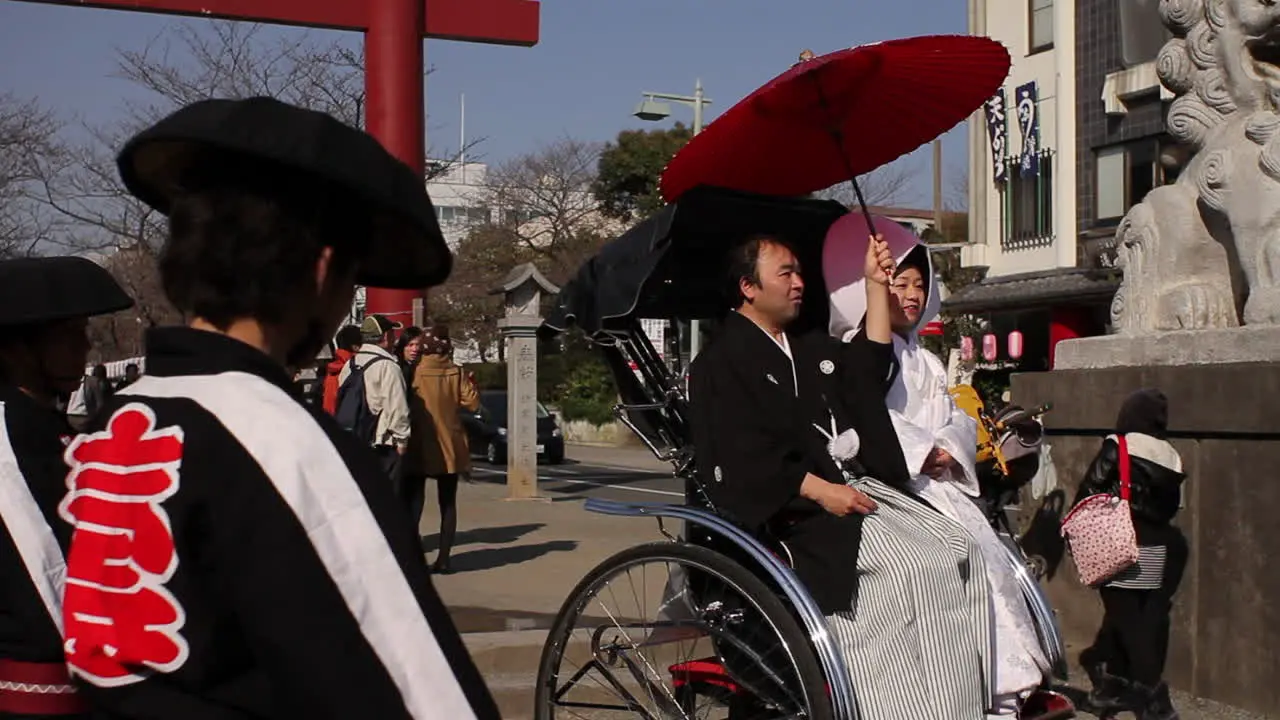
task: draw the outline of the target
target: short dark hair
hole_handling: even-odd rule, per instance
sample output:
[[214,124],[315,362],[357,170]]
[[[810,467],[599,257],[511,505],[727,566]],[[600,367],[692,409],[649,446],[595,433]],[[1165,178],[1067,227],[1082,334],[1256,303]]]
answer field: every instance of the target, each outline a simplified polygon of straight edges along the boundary
[[423,337],[424,333],[423,329],[417,326],[410,326],[403,329],[395,345],[395,353],[397,357],[401,356],[409,342],[415,339]]
[[338,349],[349,350],[353,348],[357,348],[363,344],[363,338],[359,326],[353,325],[346,325],[337,332],[335,339],[335,344]]
[[164,293],[179,311],[203,318],[222,330],[238,318],[251,317],[266,323],[279,323],[300,294],[314,291],[314,265],[324,247],[333,247],[332,273],[351,273],[365,253],[360,246],[367,239],[373,222],[364,204],[334,186],[278,164],[234,153],[209,151],[180,179],[184,190],[172,201],[168,238],[161,251],[159,263]]
[[741,290],[740,281],[745,279],[752,285],[760,286],[761,282],[758,265],[759,256],[762,248],[766,245],[776,245],[794,251],[790,243],[777,235],[765,233],[756,233],[737,244],[730,251],[727,262],[728,270],[728,282],[727,295],[734,309],[740,307],[747,301]]

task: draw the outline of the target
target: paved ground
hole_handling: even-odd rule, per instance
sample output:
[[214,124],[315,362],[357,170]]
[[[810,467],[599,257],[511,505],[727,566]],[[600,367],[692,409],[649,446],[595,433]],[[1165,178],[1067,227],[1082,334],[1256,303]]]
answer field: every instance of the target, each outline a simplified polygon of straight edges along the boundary
[[[643,502],[682,502],[679,484],[672,476],[669,464],[659,462],[646,450],[571,447],[565,464],[539,466],[539,489],[545,501],[507,501],[504,470],[476,462],[471,483],[462,483],[459,492],[459,531],[452,556],[453,574],[434,578],[437,586],[463,632],[487,632],[547,627],[575,584],[594,566],[614,553],[635,545],[662,539],[653,520],[608,517],[583,510],[582,503],[588,496]],[[421,528],[424,549],[433,560],[438,542],[437,509],[433,488],[428,488],[429,500]]]
[[[504,469],[476,463],[473,482],[463,483],[459,491],[459,532],[453,555],[454,574],[434,577],[435,584],[453,614],[508,720],[531,717],[533,679],[547,629],[567,596],[582,577],[608,556],[638,544],[662,539],[653,520],[608,517],[584,511],[582,501],[590,496],[642,502],[681,502],[680,486],[671,476],[670,465],[658,461],[644,448],[599,448],[570,446],[565,464],[539,467],[541,501],[506,501]],[[1179,695],[1175,699],[1184,720],[1269,720]],[[437,512],[433,488],[428,488],[429,501],[421,529],[428,560],[435,557]],[[1083,672],[1074,667],[1072,681],[1084,682]],[[1073,660],[1079,648],[1071,649]]]
[[[539,465],[539,489],[549,497],[557,498],[588,497],[602,497],[618,500],[653,502],[682,502],[682,484],[672,477],[671,464],[656,460],[647,450],[615,450],[587,447],[582,448],[572,447],[568,451],[578,457],[568,457],[562,465]],[[473,467],[473,479],[478,482],[505,483],[505,467],[491,466],[478,460]]]

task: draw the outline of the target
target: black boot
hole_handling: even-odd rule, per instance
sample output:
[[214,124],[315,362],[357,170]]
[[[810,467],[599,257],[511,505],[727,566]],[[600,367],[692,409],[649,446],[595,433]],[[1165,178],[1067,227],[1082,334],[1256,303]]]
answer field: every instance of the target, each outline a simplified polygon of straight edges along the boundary
[[1153,688],[1147,688],[1135,683],[1134,688],[1138,701],[1135,713],[1137,720],[1179,720],[1179,716],[1171,701],[1167,684],[1162,682]]
[[1087,698],[1088,703],[1094,710],[1117,710],[1124,709],[1126,705],[1125,698],[1129,691],[1128,682],[1122,678],[1107,673],[1102,663],[1085,666],[1085,670],[1090,679],[1092,687]]

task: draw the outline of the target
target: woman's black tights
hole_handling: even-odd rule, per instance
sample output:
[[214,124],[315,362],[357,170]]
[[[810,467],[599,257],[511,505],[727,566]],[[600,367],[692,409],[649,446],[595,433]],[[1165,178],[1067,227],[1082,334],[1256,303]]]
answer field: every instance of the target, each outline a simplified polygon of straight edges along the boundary
[[438,570],[448,570],[449,558],[455,538],[457,527],[457,494],[459,479],[458,474],[445,474],[436,478],[438,503],[440,510],[440,534],[437,558],[433,566]]
[[1084,665],[1105,664],[1108,673],[1150,688],[1162,682],[1168,650],[1173,597],[1181,581],[1188,559],[1187,546],[1181,535],[1169,533],[1164,580],[1160,588],[1147,590],[1101,587],[1100,594],[1105,610],[1103,622],[1093,645],[1082,653],[1081,660]]

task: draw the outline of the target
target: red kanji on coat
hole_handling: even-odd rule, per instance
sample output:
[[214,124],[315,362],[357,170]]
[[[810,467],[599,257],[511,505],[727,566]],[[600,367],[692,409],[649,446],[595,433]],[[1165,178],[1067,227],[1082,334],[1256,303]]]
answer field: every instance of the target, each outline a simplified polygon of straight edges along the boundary
[[145,668],[170,673],[186,661],[189,646],[180,631],[185,622],[185,611],[165,586],[178,565],[172,529],[161,503],[177,491],[183,451],[183,432],[176,426],[157,431],[155,414],[145,405],[131,402],[115,412],[102,432],[78,436],[66,450],[68,493],[58,508],[63,519],[75,526],[68,558],[64,614],[66,658],[72,670],[98,686],[117,686],[142,681]]

